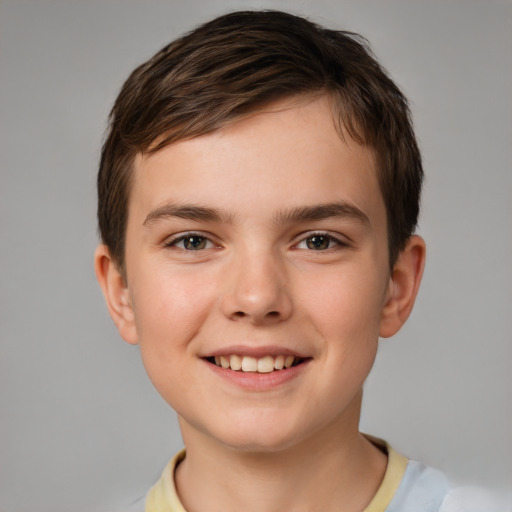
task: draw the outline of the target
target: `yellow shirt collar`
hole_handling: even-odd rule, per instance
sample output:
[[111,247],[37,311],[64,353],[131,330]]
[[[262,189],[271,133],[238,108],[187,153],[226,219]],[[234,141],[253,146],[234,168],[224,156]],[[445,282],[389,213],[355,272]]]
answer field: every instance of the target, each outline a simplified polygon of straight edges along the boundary
[[[408,459],[394,451],[388,444],[381,440],[370,436],[366,436],[371,442],[387,453],[388,457],[388,462],[382,483],[370,503],[363,512],[385,512],[397,490],[404,475],[408,463]],[[146,498],[145,512],[186,512],[177,494],[174,478],[174,473],[177,466],[185,457],[185,450],[182,450],[173,457],[164,470],[160,479],[149,491]]]

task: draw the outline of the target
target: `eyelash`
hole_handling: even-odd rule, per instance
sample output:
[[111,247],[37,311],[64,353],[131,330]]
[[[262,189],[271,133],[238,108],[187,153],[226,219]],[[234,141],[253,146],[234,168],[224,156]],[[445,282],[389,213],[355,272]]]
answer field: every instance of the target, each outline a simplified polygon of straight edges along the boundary
[[210,244],[210,247],[206,247],[199,249],[195,249],[196,250],[200,250],[209,249],[215,247],[215,245],[209,237],[203,234],[195,232],[187,232],[189,233],[182,234],[164,243],[164,247],[176,247],[181,250],[193,252],[195,250],[193,249],[188,249],[185,247],[178,247],[178,243],[184,242],[188,239],[198,238],[204,240],[206,244]]
[[[313,251],[317,252],[321,252],[341,247],[348,247],[348,243],[347,243],[332,235],[328,233],[320,231],[321,232],[317,232],[307,233],[307,236],[303,236],[299,242],[295,244],[294,248]],[[334,247],[329,246],[323,249],[314,249],[310,247],[298,247],[302,244],[306,244],[315,237],[321,238],[327,241],[330,246],[334,242]]]
[[[348,244],[336,237],[325,232],[313,232],[311,233],[307,233],[307,236],[302,235],[302,238],[294,245],[294,249],[315,251],[316,252],[321,252],[340,247],[348,247]],[[178,236],[166,242],[164,247],[175,247],[184,251],[191,252],[214,248],[216,246],[212,240],[207,236],[203,234],[195,232],[189,232]],[[194,238],[199,239],[201,243],[203,240],[207,246],[194,249],[191,249],[184,246],[180,248],[178,245]],[[320,238],[328,243],[328,247],[322,248],[313,248],[307,245],[309,241],[315,238],[315,237]],[[300,247],[301,244],[306,244],[306,247]]]

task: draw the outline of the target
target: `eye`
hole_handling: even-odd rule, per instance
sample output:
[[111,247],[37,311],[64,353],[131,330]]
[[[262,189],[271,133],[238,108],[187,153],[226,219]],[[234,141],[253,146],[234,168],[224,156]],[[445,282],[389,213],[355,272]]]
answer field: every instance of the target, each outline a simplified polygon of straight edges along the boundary
[[207,237],[197,234],[190,233],[177,238],[166,244],[169,247],[177,247],[177,248],[189,251],[198,251],[213,248],[214,244]]
[[296,247],[299,249],[307,249],[317,251],[321,251],[333,248],[342,245],[347,245],[330,235],[323,233],[314,233],[299,242]]

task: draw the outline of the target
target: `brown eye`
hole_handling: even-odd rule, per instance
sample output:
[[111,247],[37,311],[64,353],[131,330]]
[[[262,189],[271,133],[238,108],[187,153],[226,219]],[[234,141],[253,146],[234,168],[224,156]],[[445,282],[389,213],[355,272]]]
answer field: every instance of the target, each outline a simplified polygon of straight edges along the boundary
[[201,250],[206,248],[208,241],[208,239],[204,237],[195,235],[185,236],[182,240],[183,246],[186,250]]
[[324,250],[329,248],[332,241],[331,237],[324,235],[313,235],[306,239],[306,245],[308,249],[315,250]]
[[214,247],[213,242],[207,237],[200,234],[191,233],[181,236],[180,236],[169,242],[165,244],[167,247],[180,249],[186,251],[200,251],[206,249],[210,249]]

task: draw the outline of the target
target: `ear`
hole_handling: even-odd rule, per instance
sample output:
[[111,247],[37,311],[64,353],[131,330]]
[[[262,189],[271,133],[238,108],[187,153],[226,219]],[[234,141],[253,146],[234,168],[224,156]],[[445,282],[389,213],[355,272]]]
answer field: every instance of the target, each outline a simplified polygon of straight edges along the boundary
[[108,249],[105,245],[101,244],[96,248],[94,259],[96,276],[104,295],[110,315],[122,338],[130,344],[137,344],[138,340],[130,294],[124,279],[117,266],[112,259]]
[[400,254],[393,268],[391,276],[385,303],[381,314],[380,331],[380,336],[385,338],[394,335],[403,325],[411,313],[418,291],[425,263],[426,247],[424,240],[420,236],[412,235],[406,246]]

